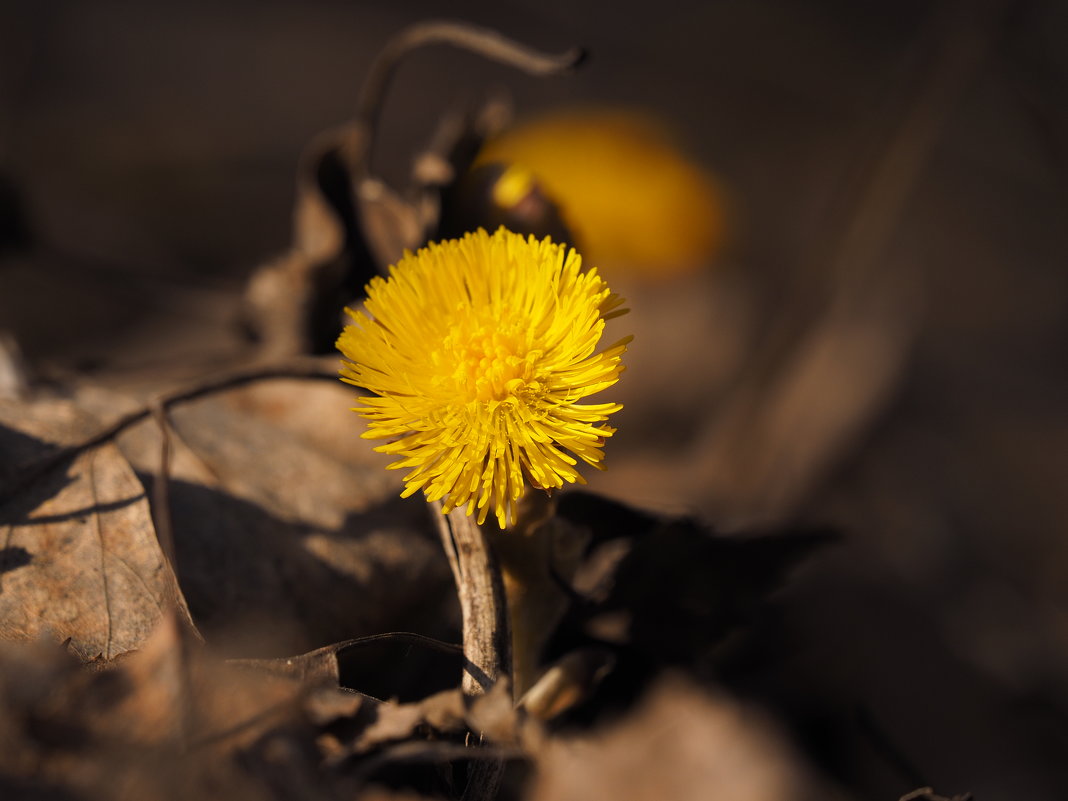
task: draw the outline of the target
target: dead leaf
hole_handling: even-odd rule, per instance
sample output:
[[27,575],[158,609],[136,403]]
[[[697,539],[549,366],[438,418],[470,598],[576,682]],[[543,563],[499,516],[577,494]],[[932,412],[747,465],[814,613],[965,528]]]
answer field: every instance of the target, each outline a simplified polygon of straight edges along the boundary
[[513,707],[508,682],[500,682],[489,692],[474,698],[464,696],[458,688],[436,693],[411,704],[381,703],[370,710],[365,704],[345,727],[337,720],[317,742],[331,765],[350,762],[358,775],[366,779],[386,765],[407,763],[492,762],[503,759],[524,759],[521,741],[532,741],[540,736],[542,730]]
[[344,643],[326,646],[298,656],[264,659],[231,659],[229,664],[268,674],[290,678],[308,685],[338,686],[339,680],[339,670],[337,652]]
[[660,664],[690,664],[734,630],[750,622],[771,594],[783,585],[790,571],[831,539],[829,531],[805,530],[734,536],[722,536],[686,519],[666,522],[645,538],[638,538],[614,571],[612,589],[602,603],[596,604],[596,615],[626,613],[628,642]]
[[[331,351],[340,326],[343,307],[357,299],[368,281],[402,256],[404,251],[422,246],[439,223],[442,194],[471,164],[485,138],[501,128],[508,113],[500,100],[490,100],[475,112],[445,114],[426,150],[413,158],[412,183],[398,191],[372,174],[370,161],[373,133],[366,120],[358,120],[318,134],[303,152],[298,166],[293,239],[289,251],[260,267],[251,277],[245,296],[245,320],[260,342],[262,356],[270,358]],[[555,69],[568,69],[577,55],[565,55]]]
[[518,706],[539,720],[551,720],[590,697],[599,683],[615,666],[616,656],[606,648],[581,648],[567,654],[543,672],[536,682],[520,699]]
[[557,634],[556,649],[564,642],[577,643],[574,628],[599,629],[597,639],[630,644],[659,664],[686,664],[750,619],[770,595],[783,584],[790,570],[835,537],[824,529],[788,529],[772,532],[748,532],[725,536],[690,518],[660,518],[584,491],[563,493],[557,503],[557,516],[589,532],[589,546],[573,574],[572,589],[577,595]]
[[[169,489],[179,579],[193,615],[209,639],[228,641],[233,655],[253,657],[302,652],[329,643],[386,631],[415,629],[436,636],[448,625],[453,593],[448,566],[431,527],[428,506],[418,499],[401,500],[399,479],[359,437],[363,426],[351,411],[353,392],[342,385],[311,380],[271,379],[175,406],[170,412],[172,457]],[[159,471],[160,433],[155,421],[147,420],[121,433],[117,444],[148,483]],[[131,400],[99,388],[84,388],[78,399],[106,421]]]
[[[20,640],[45,636],[70,641],[70,647],[85,659],[99,656],[106,660],[140,647],[161,619],[163,606],[172,598],[183,601],[157,541],[143,487],[124,457],[114,445],[106,444],[80,454],[47,473],[0,509],[0,638]],[[63,444],[76,441],[96,428],[92,418],[62,400],[33,403],[0,402],[0,447],[9,457],[8,466],[26,465]]]
[[245,300],[247,321],[260,341],[264,357],[281,357],[310,352],[324,352],[331,348],[339,327],[342,308],[376,272],[375,262],[364,238],[356,194],[354,166],[345,153],[354,150],[367,133],[354,124],[319,134],[302,155],[298,169],[293,242],[288,252],[259,268],[250,280]]
[[303,702],[303,710],[312,724],[322,727],[339,720],[350,720],[367,711],[377,709],[381,702],[361,693],[337,687],[322,686],[309,692]]
[[330,798],[326,787],[336,776],[316,775],[312,751],[298,740],[303,715],[299,703],[304,688],[298,682],[265,675],[255,676],[225,665],[202,648],[180,649],[178,632],[163,626],[154,633],[143,650],[95,671],[88,670],[58,648],[38,643],[0,643],[0,770],[0,789],[18,788],[14,797],[99,799],[130,798],[164,801],[216,797],[246,801],[294,797],[271,785],[279,773],[279,762],[285,762],[285,779],[302,799]]
[[173,615],[166,615],[139,651],[127,653],[125,659],[101,666],[114,681],[117,690],[108,707],[92,717],[88,723],[95,735],[147,744],[167,744],[173,747],[182,747],[187,710],[191,704],[186,655]]
[[[301,703],[311,683],[294,676],[262,671],[247,671],[224,661],[200,644],[186,641],[172,616],[165,617],[140,650],[102,668],[111,678],[116,691],[87,711],[85,725],[94,738],[106,742],[125,742],[168,749],[183,749],[190,745],[209,746],[216,757],[246,747],[275,729],[301,719]],[[73,702],[72,709],[78,710],[86,700],[94,701],[92,692]]]
[[676,678],[658,683],[632,715],[596,736],[547,739],[537,758],[537,776],[528,798],[532,801],[641,801],[668,798],[678,801],[798,801],[823,797],[788,746],[759,715],[726,698],[709,695]]
[[[720,649],[729,638],[740,636],[767,608],[770,596],[784,584],[791,570],[834,537],[829,531],[800,529],[724,536],[692,519],[659,517],[584,491],[567,491],[554,500],[554,521],[565,523],[570,545],[547,541],[547,548],[531,548],[535,539],[556,533],[558,527],[542,524],[525,547],[528,561],[542,560],[541,575],[530,565],[523,570],[529,580],[520,606],[536,609],[542,595],[566,602],[561,616],[542,619],[535,664],[541,677],[524,691],[521,705],[534,716],[561,725],[595,721],[631,705],[654,677],[671,665],[706,679]],[[504,550],[502,560],[506,566],[524,552]],[[567,552],[578,543],[578,552]]]
[[428,727],[439,732],[453,731],[457,732],[463,730],[465,707],[463,694],[457,689],[435,694],[417,703],[411,704],[385,704],[380,708],[377,719],[353,742],[352,747],[355,752],[366,752],[384,744],[412,738],[420,727]]
[[[259,268],[250,279],[245,299],[247,321],[260,341],[263,355],[270,358],[331,351],[340,327],[343,307],[361,296],[364,284],[400,257],[404,250],[421,246],[437,222],[437,206],[427,201],[430,189],[419,185],[403,197],[382,181],[369,175],[365,147],[368,131],[355,122],[317,135],[305,151],[298,167],[293,243],[287,252]],[[441,151],[432,152],[453,174],[467,164],[451,164],[457,141],[436,142]],[[461,129],[452,133],[458,140],[471,134]]]
[[496,744],[507,744],[518,743],[523,735],[527,722],[524,715],[518,712],[513,704],[511,687],[508,681],[502,680],[495,683],[488,692],[466,699],[469,708],[466,715],[468,725],[472,731]]

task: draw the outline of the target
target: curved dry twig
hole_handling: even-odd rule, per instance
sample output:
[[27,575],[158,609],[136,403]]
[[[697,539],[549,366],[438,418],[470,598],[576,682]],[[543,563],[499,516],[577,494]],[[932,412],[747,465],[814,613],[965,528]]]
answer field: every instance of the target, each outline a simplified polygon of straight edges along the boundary
[[447,44],[479,55],[536,76],[543,76],[565,72],[577,66],[586,57],[583,48],[574,47],[557,54],[546,53],[506,37],[495,30],[458,21],[442,20],[431,20],[414,24],[395,35],[378,54],[371,66],[364,83],[357,110],[356,121],[367,134],[360,139],[364,149],[362,153],[352,154],[353,165],[366,168],[369,164],[383,102],[389,85],[400,62],[413,51],[432,44]]
[[922,787],[902,795],[898,801],[971,801],[973,795],[969,792],[955,795],[951,797],[946,797],[938,794],[930,787]]
[[394,631],[373,634],[336,642],[293,657],[269,658],[236,658],[227,660],[227,664],[291,677],[307,674],[301,665],[309,665],[324,657],[335,657],[343,651],[385,641],[399,641],[419,646],[442,653],[460,655],[464,654],[462,644],[446,642],[429,636],[411,632]]

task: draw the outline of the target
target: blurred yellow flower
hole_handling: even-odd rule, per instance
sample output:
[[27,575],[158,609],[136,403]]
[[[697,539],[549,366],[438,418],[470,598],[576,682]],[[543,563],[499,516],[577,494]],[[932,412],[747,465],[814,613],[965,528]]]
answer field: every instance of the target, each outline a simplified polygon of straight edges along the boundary
[[703,266],[723,243],[726,216],[721,193],[707,172],[683,154],[664,125],[651,115],[625,110],[582,108],[552,114],[519,125],[487,143],[479,155],[477,164],[501,163],[519,165],[529,171],[560,209],[560,213],[586,258],[606,269],[618,267],[665,277]]
[[583,404],[579,401],[616,383],[623,368],[621,360],[630,336],[596,353],[606,320],[623,313],[621,298],[610,291],[595,269],[582,272],[579,254],[547,239],[526,238],[501,228],[491,235],[482,230],[406,253],[385,278],[376,277],[368,284],[365,311],[346,310],[354,322],[342,332],[337,345],[348,361],[342,366],[342,380],[373,392],[354,410],[369,421],[364,438],[391,440],[375,450],[400,457],[389,467],[406,469],[404,498],[422,489],[428,501],[443,500],[444,511],[466,506],[482,524],[491,508],[501,528],[513,520],[526,482],[540,489],[560,488],[567,482],[584,482],[575,468],[578,459],[600,469],[604,442],[615,430],[602,423],[622,406],[614,403]]

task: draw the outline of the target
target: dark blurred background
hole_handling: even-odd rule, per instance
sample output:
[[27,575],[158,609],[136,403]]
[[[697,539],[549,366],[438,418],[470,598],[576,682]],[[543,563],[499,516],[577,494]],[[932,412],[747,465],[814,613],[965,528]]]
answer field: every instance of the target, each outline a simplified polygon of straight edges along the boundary
[[[505,90],[519,115],[583,104],[637,107],[661,115],[721,185],[729,207],[728,242],[703,269],[667,283],[618,274],[637,336],[622,390],[627,406],[596,489],[658,510],[699,514],[726,530],[801,521],[834,524],[844,541],[805,567],[782,596],[784,638],[778,668],[733,681],[777,707],[805,747],[860,798],[893,799],[920,783],[986,800],[1051,801],[1068,797],[1068,267],[1068,4],[1061,2],[847,2],[843,0],[584,3],[454,2],[448,16],[483,24],[551,52],[582,44],[592,57],[572,75],[538,79],[438,46],[405,61],[389,94],[374,169],[398,186],[444,111]],[[297,158],[313,135],[352,116],[363,76],[377,48],[405,24],[443,13],[439,4],[335,2],[3,2],[0,8],[0,329],[15,336],[31,372],[52,377],[90,371],[108,379],[170,364],[225,362],[244,351],[235,308],[249,273],[289,244]]]

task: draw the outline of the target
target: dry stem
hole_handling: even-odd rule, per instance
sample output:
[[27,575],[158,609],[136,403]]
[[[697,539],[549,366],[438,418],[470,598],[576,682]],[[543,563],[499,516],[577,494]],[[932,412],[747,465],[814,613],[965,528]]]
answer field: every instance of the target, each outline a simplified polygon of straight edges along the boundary
[[462,689],[467,696],[483,694],[499,679],[511,676],[511,647],[507,610],[500,568],[483,532],[476,522],[461,509],[455,509],[447,514],[433,513],[456,583],[461,606],[463,629],[463,645],[465,661]]
[[[432,512],[454,575],[461,605],[463,634],[464,670],[461,687],[464,694],[470,697],[484,693],[497,681],[511,676],[511,641],[507,608],[501,572],[495,556],[482,529],[462,508],[453,510],[446,515],[437,510]],[[498,793],[505,765],[499,758],[470,762],[466,788],[462,796],[465,801],[492,801]]]

